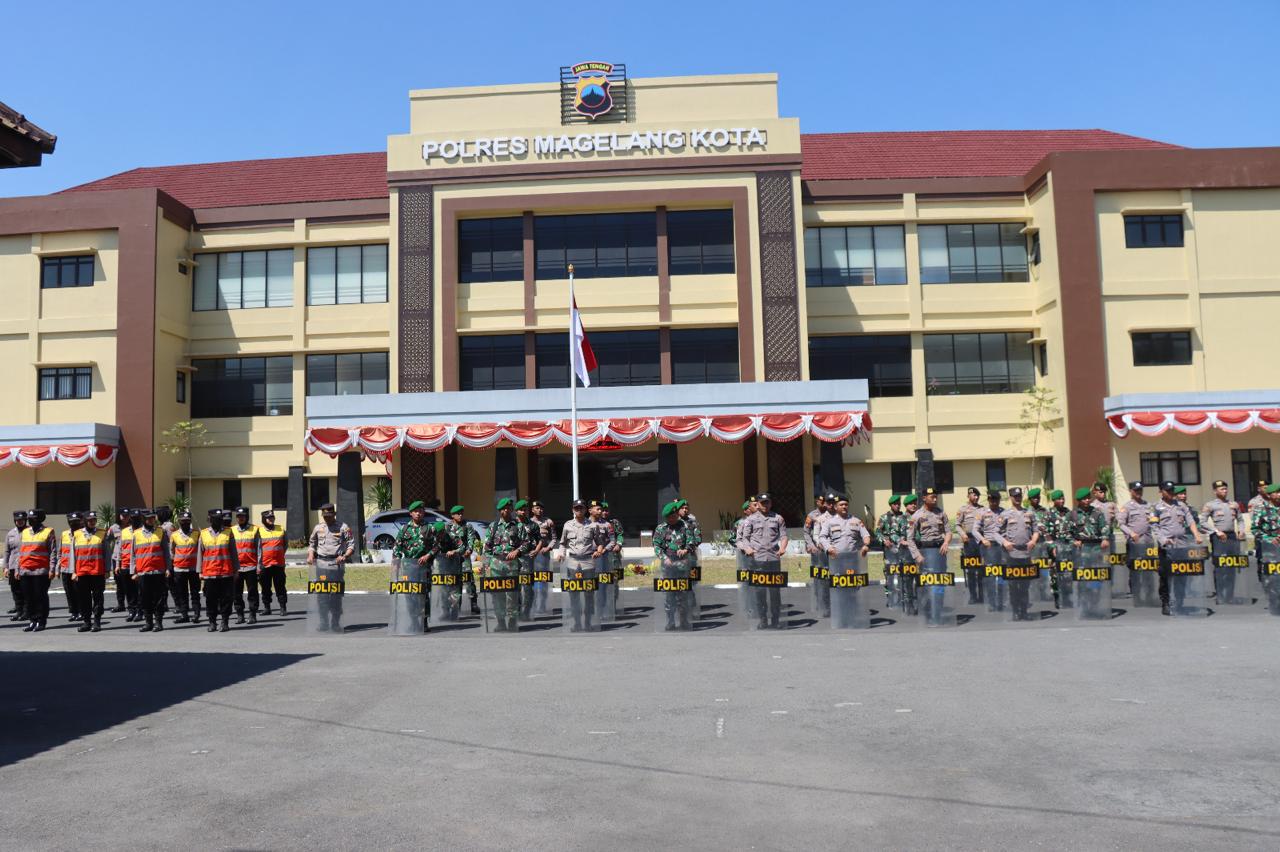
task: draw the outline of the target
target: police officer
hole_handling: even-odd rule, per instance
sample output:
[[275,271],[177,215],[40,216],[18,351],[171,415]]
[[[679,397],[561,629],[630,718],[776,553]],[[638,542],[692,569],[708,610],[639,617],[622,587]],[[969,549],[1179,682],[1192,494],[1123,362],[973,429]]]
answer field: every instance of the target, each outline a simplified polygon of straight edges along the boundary
[[[1212,551],[1216,557],[1222,551],[1235,555],[1241,552],[1240,546],[1242,521],[1238,505],[1233,501],[1228,501],[1229,485],[1225,480],[1218,479],[1213,484],[1215,497],[1203,506],[1200,515],[1200,529],[1208,536]],[[1236,573],[1234,568],[1220,568],[1215,558],[1214,564],[1215,596],[1219,603],[1232,603],[1236,601],[1235,590]]]
[[130,559],[133,530],[130,520],[132,509],[122,508],[118,514],[117,521],[108,531],[108,536],[112,542],[113,574],[116,593],[116,606],[111,610],[116,613],[129,611],[125,621],[133,622],[137,609],[137,597],[130,570]]
[[892,494],[888,501],[889,509],[878,518],[875,530],[875,536],[882,544],[884,560],[884,587],[887,607],[897,606],[901,576],[898,569],[902,561],[905,543],[906,519],[901,510],[902,495]]
[[815,604],[823,617],[830,617],[831,602],[831,589],[829,579],[822,577],[822,573],[829,568],[828,554],[818,540],[822,525],[829,517],[826,495],[820,494],[815,496],[815,507],[806,516],[803,528],[804,541],[806,552],[810,555],[811,579],[813,587]]
[[200,578],[198,560],[199,538],[193,527],[191,511],[183,510],[178,513],[178,525],[169,533],[170,560],[172,569],[170,587],[178,614],[175,623],[201,622],[200,588]]
[[234,605],[237,617],[236,624],[244,624],[246,620],[245,594],[247,590],[249,602],[248,624],[256,624],[259,607],[258,585],[259,565],[259,531],[257,525],[251,523],[249,509],[243,505],[235,509],[236,523],[229,529],[234,542],[238,564],[238,570],[235,580],[235,598]]
[[226,519],[221,509],[211,509],[208,513],[208,527],[200,532],[198,557],[205,598],[205,608],[209,623],[208,632],[226,632],[230,630],[229,623],[237,564],[232,535],[225,529]]
[[[499,516],[490,527],[483,549],[488,562],[482,563],[481,572],[496,577],[518,577],[520,558],[532,549],[532,543],[527,540],[525,527],[513,518],[513,499],[508,497],[498,501],[496,506]],[[495,609],[496,632],[518,632],[518,592],[503,591],[490,595]]]
[[162,631],[167,591],[166,584],[171,571],[169,535],[159,526],[157,509],[151,508],[143,510],[143,526],[133,533],[132,562],[136,581],[139,587],[140,606],[145,622],[139,632]]
[[[1171,556],[1169,549],[1188,546],[1188,538],[1192,536],[1197,544],[1202,544],[1203,540],[1193,516],[1185,503],[1178,500],[1175,494],[1176,486],[1171,480],[1161,483],[1161,501],[1155,507],[1153,513],[1155,518],[1153,533],[1160,550],[1159,593],[1163,615],[1171,615],[1170,604]],[[1173,596],[1177,608],[1182,609],[1185,595],[1186,577],[1172,578]]]
[[[596,574],[596,560],[605,554],[609,541],[609,528],[587,515],[587,506],[582,500],[575,500],[572,505],[573,517],[562,526],[558,546],[564,550],[564,576],[580,574],[593,578]],[[569,592],[569,601],[574,622],[571,632],[591,631],[595,607],[595,595],[591,593]]]
[[268,509],[261,512],[261,523],[259,527],[259,579],[261,593],[260,597],[264,615],[272,615],[272,589],[279,604],[281,616],[287,616],[287,592],[285,562],[287,546],[284,528],[277,524],[274,510]]
[[[664,521],[656,527],[652,540],[654,551],[660,562],[660,571],[663,577],[680,578],[688,576],[689,556],[695,545],[693,534],[680,515],[678,501],[670,501],[662,509]],[[666,618],[665,631],[690,630],[692,625],[688,594],[677,592],[665,592],[663,604]]]
[[[979,600],[986,600],[988,612],[1003,611],[1005,587],[1001,577],[992,577],[988,583],[987,570],[1001,568],[1004,560],[998,550],[1000,544],[996,535],[1002,513],[1000,490],[989,487],[987,496],[988,506],[977,511],[976,515],[971,515],[970,540],[976,543],[981,554],[984,570],[974,573],[981,576],[980,582],[984,589],[979,595]],[[966,584],[969,581],[966,571]]]
[[104,607],[105,584],[109,561],[108,545],[106,535],[97,528],[98,518],[95,512],[90,511],[83,514],[84,526],[76,532],[72,554],[73,585],[82,622],[77,632],[100,632]]
[[1129,566],[1129,580],[1130,594],[1134,597],[1136,605],[1151,605],[1151,601],[1140,601],[1139,578],[1140,572],[1134,570],[1134,561],[1145,557],[1145,550],[1155,545],[1151,531],[1152,505],[1144,499],[1144,484],[1139,480],[1134,480],[1128,484],[1130,499],[1117,513],[1118,524],[1126,544],[1126,560]]
[[519,582],[519,600],[518,619],[523,620],[531,620],[534,600],[534,590],[532,580],[535,559],[541,545],[540,531],[529,515],[530,501],[526,497],[515,502],[515,516],[517,521],[524,529],[524,535],[530,547],[518,560]]
[[[865,560],[871,541],[870,533],[860,519],[849,514],[849,500],[842,495],[829,494],[824,502],[826,507],[835,510],[819,527],[817,543],[826,559],[826,567],[830,568],[834,563],[830,560],[843,554],[857,553]],[[846,605],[842,614],[846,623],[833,625],[839,627],[852,627],[854,615]],[[830,599],[830,583],[828,583],[828,607]],[[865,573],[865,561],[862,568],[859,573]]]
[[[945,560],[952,537],[952,531],[945,512],[938,505],[938,494],[936,488],[930,486],[924,490],[924,505],[914,511],[910,517],[907,540],[908,550],[919,568],[925,567],[925,550],[937,550],[940,557]],[[914,581],[918,578],[912,577],[911,596],[908,613],[914,615],[916,611]],[[931,618],[940,619],[943,613],[931,608],[932,601],[926,598],[927,612]],[[915,495],[910,495],[905,502],[909,506],[915,502]],[[976,489],[970,489],[971,497],[976,495]],[[977,502],[971,501],[970,506]]]
[[14,526],[6,533],[4,571],[15,606],[9,610],[10,621],[17,622],[26,620],[26,609],[18,569],[22,532],[27,526],[27,512],[21,510],[13,512]]
[[[961,542],[961,558],[981,559],[981,551],[978,539],[971,534],[974,522],[983,510],[979,505],[980,493],[976,487],[968,487],[967,492],[967,503],[958,509],[955,515],[955,530],[959,533]],[[979,603],[984,601],[984,593],[981,568],[963,568],[969,603]]]
[[[1032,550],[1039,540],[1038,521],[1033,510],[1023,505],[1023,490],[1015,486],[1008,491],[1013,505],[1001,513],[993,536],[996,542],[1002,546],[1006,554],[1004,564],[1021,567],[1030,566]],[[1031,580],[1019,578],[1007,579],[1014,621],[1032,620],[1029,610]]]
[[[333,568],[340,577],[344,576],[346,564],[354,552],[354,537],[348,525],[338,521],[334,503],[325,503],[320,508],[322,521],[314,527],[310,535],[307,562],[308,566],[319,564],[325,568]],[[322,596],[319,614],[321,631],[342,632],[340,621],[342,613],[342,596],[338,594],[327,594]]]
[[49,586],[52,574],[56,571],[58,553],[55,544],[58,540],[54,530],[50,527],[45,526],[46,515],[44,509],[34,508],[28,511],[28,526],[21,533],[18,571],[23,585],[23,596],[26,603],[29,623],[23,632],[42,631],[47,625],[49,606]]
[[80,512],[74,511],[67,514],[68,530],[62,532],[60,542],[58,565],[61,583],[69,612],[69,621],[74,622],[81,620],[78,603],[78,597],[75,592],[73,568],[71,557],[75,533],[83,527],[83,518]]
[[[533,500],[531,504],[532,519],[538,529],[538,547],[534,557],[534,570],[538,572],[547,572],[551,570],[550,554],[556,540],[556,526],[554,520],[547,515],[543,503],[539,500]],[[534,611],[539,614],[549,613],[548,602],[550,583],[534,583],[535,595]]]
[[[756,572],[777,573],[781,571],[781,560],[789,543],[785,521],[782,517],[772,510],[772,498],[767,492],[757,496],[758,511],[750,516],[744,524],[738,548],[751,559],[751,569]],[[762,587],[756,589],[755,601],[759,621],[756,629],[781,629],[781,590],[776,587]]]

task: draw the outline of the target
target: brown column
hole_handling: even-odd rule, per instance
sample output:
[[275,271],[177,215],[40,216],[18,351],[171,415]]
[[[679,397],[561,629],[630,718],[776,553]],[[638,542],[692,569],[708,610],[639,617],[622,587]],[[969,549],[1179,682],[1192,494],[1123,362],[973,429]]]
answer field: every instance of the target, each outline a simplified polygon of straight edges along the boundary
[[534,229],[534,214],[530,211],[525,211],[523,215],[523,240],[522,244],[523,264],[524,298],[524,322],[527,327],[535,324],[535,283],[536,279]]
[[670,293],[671,289],[667,221],[667,208],[659,205],[656,209],[656,236],[658,287],[658,305],[659,323],[671,323],[671,310]]
[[785,172],[757,173],[757,202],[759,211],[760,267],[765,381],[797,381],[801,380],[800,333],[793,191],[791,175]]
[[659,329],[660,363],[660,378],[661,384],[668,385],[673,383],[673,375],[671,351],[671,328],[664,326]]
[[536,334],[532,330],[524,333],[525,361],[525,389],[535,389],[537,385],[536,350]]
[[[399,353],[398,389],[402,394],[435,391],[434,364],[434,219],[434,194],[431,185],[400,188],[398,197],[399,245],[398,269],[399,323],[398,335]],[[436,498],[436,456],[406,448],[402,451],[400,469],[402,498],[406,505],[416,499],[427,501]],[[456,348],[456,337],[444,340],[446,346],[451,344]],[[454,384],[458,380],[454,364]]]
[[749,206],[746,197],[735,197],[733,204],[735,251],[735,266],[737,282],[740,382],[756,382],[756,371],[754,343],[754,289],[751,270],[751,256]]

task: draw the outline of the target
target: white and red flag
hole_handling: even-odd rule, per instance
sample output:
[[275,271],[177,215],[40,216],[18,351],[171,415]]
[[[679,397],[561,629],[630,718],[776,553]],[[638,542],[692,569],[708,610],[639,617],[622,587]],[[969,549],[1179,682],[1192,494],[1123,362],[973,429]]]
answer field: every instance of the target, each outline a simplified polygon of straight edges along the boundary
[[584,387],[590,387],[589,373],[597,368],[598,363],[584,330],[575,298],[571,306],[571,331],[570,354],[573,371],[581,381]]

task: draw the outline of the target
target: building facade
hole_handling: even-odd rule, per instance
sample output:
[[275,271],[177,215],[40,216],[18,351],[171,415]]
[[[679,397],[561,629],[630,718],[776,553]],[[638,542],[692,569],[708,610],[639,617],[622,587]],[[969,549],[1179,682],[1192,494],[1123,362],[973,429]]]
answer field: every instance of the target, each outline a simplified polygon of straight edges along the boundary
[[[139,169],[49,196],[0,200],[0,278],[7,290],[0,375],[10,392],[0,437],[10,463],[0,473],[3,510],[43,503],[50,510],[159,502],[184,488],[189,458],[195,510],[234,504],[289,510],[291,528],[342,489],[351,498],[390,471],[398,502],[419,496],[464,504],[483,517],[496,493],[538,494],[554,506],[569,501],[568,452],[562,443],[484,445],[458,424],[523,422],[568,387],[568,270],[574,264],[576,299],[601,366],[582,401],[601,418],[645,418],[627,398],[676,415],[843,412],[867,416],[846,442],[754,424],[750,437],[707,429],[698,440],[598,441],[582,455],[584,493],[609,497],[633,533],[650,526],[658,496],[680,490],[711,528],[750,492],[768,488],[793,524],[816,488],[838,487],[877,512],[890,492],[911,490],[926,460],[943,495],[972,486],[1090,482],[1108,464],[1123,478],[1175,478],[1204,498],[1213,479],[1270,478],[1280,380],[1262,345],[1280,305],[1280,149],[1193,150],[1104,131],[802,134],[798,119],[779,116],[775,75],[628,79],[622,67],[565,68],[558,83],[410,92],[409,133],[389,136],[386,152]],[[183,419],[205,423],[208,445],[168,453],[164,431]],[[453,430],[436,450],[412,449],[415,423]],[[1058,409],[1026,414],[1031,388],[1050,391]]]

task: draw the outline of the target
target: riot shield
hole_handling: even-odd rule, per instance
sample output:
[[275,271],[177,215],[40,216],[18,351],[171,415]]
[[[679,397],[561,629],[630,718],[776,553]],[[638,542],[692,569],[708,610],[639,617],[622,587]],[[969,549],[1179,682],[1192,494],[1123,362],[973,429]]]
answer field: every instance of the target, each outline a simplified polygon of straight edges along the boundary
[[1035,595],[1034,588],[1039,582],[1040,570],[1029,557],[1021,557],[1008,554],[1005,559],[1004,571],[1009,604],[1008,609],[1010,621],[1032,621],[1037,617],[1032,614],[1032,602]]
[[388,632],[393,636],[418,635],[425,632],[427,625],[427,601],[431,574],[429,566],[423,566],[415,559],[403,559],[398,557],[393,560],[389,585],[390,613]]
[[1259,549],[1260,561],[1259,568],[1268,611],[1271,615],[1280,616],[1280,542],[1271,541],[1259,543]]
[[517,634],[519,630],[518,621],[520,578],[518,561],[511,561],[492,555],[488,560],[487,571],[476,579],[482,607],[482,615],[487,635]]
[[960,600],[955,584],[955,575],[949,571],[946,558],[938,548],[924,547],[922,551],[924,558],[917,579],[918,610],[925,624],[931,627],[957,626],[959,622],[957,612]]
[[897,609],[900,605],[901,583],[901,566],[902,556],[900,550],[886,545],[883,552],[884,560],[883,583],[885,598],[886,609]]
[[983,594],[989,612],[1004,612],[1007,595],[1007,587],[1004,571],[1006,553],[999,543],[993,541],[985,546],[981,546]]
[[534,559],[533,575],[532,575],[534,599],[532,612],[535,617],[551,615],[550,594],[553,584],[553,571],[549,553],[540,553]]
[[971,537],[968,541],[962,544],[960,560],[964,578],[965,587],[969,604],[983,602],[985,589],[984,568],[981,547],[975,537]]
[[1030,551],[1030,562],[1037,570],[1037,576],[1031,585],[1031,591],[1033,602],[1053,602],[1052,573],[1056,568],[1056,564],[1051,555],[1048,544],[1040,540]]
[[1073,576],[1075,587],[1077,616],[1081,619],[1097,620],[1111,618],[1111,567],[1108,563],[1106,552],[1099,542],[1083,542],[1076,553],[1076,561]]
[[745,623],[737,625],[741,628],[745,628],[746,623],[755,623],[757,616],[756,599],[754,590],[748,584],[752,561],[750,557],[740,551],[736,551],[736,570],[738,605],[736,616]]
[[616,618],[616,602],[618,578],[611,564],[610,555],[606,554],[594,560],[597,583],[594,605],[595,623],[601,625],[614,622]]
[[1056,595],[1056,604],[1059,609],[1070,609],[1075,607],[1075,587],[1074,574],[1079,555],[1076,547],[1069,541],[1060,541],[1055,544],[1054,551],[1057,566],[1057,570],[1054,576]]
[[795,597],[788,585],[788,574],[782,570],[780,561],[773,559],[764,562],[750,559],[746,569],[739,573],[740,594],[744,587],[751,603],[750,616],[745,611],[730,620],[732,626],[741,630],[787,629],[790,625],[790,617],[794,610]]
[[832,600],[832,587],[830,581],[830,563],[831,557],[820,549],[818,553],[811,554],[810,567],[810,584],[812,591],[813,609],[823,617],[830,617],[833,605]]
[[850,553],[838,553],[828,557],[828,565],[830,589],[830,623],[833,630],[869,629],[873,593],[862,555],[858,550]]
[[562,599],[561,610],[563,623],[567,631],[573,633],[591,633],[600,631],[600,619],[596,606],[599,595],[598,560],[591,558],[577,558],[567,554],[563,560],[561,585]]
[[915,617],[919,612],[918,604],[919,596],[919,577],[921,569],[908,550],[901,555],[900,562],[897,567],[896,596],[898,607],[904,615]]
[[459,620],[462,600],[463,576],[466,569],[460,556],[448,557],[441,554],[435,558],[430,578],[431,588],[431,624],[444,624],[455,623]]
[[1139,540],[1127,542],[1126,557],[1128,561],[1129,578],[1132,603],[1135,607],[1160,607],[1158,591],[1161,560],[1158,547],[1150,539],[1139,538]]
[[1215,533],[1209,536],[1212,552],[1211,560],[1216,603],[1221,606],[1250,606],[1258,595],[1255,572],[1251,568],[1248,556],[1238,538],[1230,533],[1226,539],[1219,539]]
[[518,560],[518,621],[532,621],[535,592],[533,582],[534,558],[530,556],[521,556]]
[[696,614],[692,612],[692,581],[689,576],[693,561],[689,557],[660,556],[653,581],[654,597],[654,611],[653,624],[658,632],[693,631]]
[[1111,571],[1111,595],[1113,600],[1118,597],[1126,597],[1130,595],[1131,584],[1129,578],[1128,559],[1127,554],[1116,547],[1116,543],[1113,538],[1110,542],[1110,550],[1106,552],[1107,561]]
[[314,564],[308,568],[307,620],[306,625],[308,633],[330,633],[341,634],[343,630],[341,622],[343,595],[345,591],[345,566],[338,564],[336,560],[317,557]]
[[1170,611],[1173,615],[1181,617],[1204,617],[1212,614],[1212,577],[1206,573],[1205,563],[1208,555],[1207,548],[1202,545],[1174,546],[1166,548],[1165,567],[1168,577],[1168,587]]

